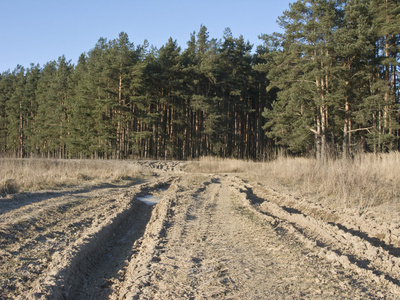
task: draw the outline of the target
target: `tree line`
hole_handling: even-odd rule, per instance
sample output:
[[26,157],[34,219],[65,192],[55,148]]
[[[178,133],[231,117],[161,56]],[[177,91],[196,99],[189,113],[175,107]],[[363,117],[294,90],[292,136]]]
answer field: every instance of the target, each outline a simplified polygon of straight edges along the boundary
[[117,158],[187,159],[207,155],[253,159],[268,158],[279,146],[296,155],[314,154],[320,160],[332,155],[346,157],[359,150],[377,152],[399,150],[399,57],[400,11],[399,0],[326,0],[310,1],[302,0],[292,3],[278,21],[284,32],[261,36],[263,43],[255,49],[243,36],[235,38],[228,27],[220,40],[210,38],[206,27],[202,25],[197,33],[193,32],[184,50],[171,38],[158,50],[147,43],[135,46],[123,31],[114,41],[100,38],[94,48],[82,54],[75,66],[62,55],[57,61],[50,61],[42,67],[32,64],[28,69],[18,65],[13,71],[3,72],[0,77],[0,154],[18,157],[36,156],[68,158]]
[[333,1],[320,0],[316,1],[296,1],[278,20],[285,33],[262,36],[268,51],[261,55],[265,62],[255,67],[266,72],[270,82],[268,88],[278,88],[277,98],[272,105],[272,109],[267,109],[263,115],[266,119],[265,129],[268,136],[297,154],[313,151],[318,159],[325,159],[331,155],[347,157],[357,151],[368,151],[379,152],[399,150],[399,80],[400,2],[396,0],[361,0]]

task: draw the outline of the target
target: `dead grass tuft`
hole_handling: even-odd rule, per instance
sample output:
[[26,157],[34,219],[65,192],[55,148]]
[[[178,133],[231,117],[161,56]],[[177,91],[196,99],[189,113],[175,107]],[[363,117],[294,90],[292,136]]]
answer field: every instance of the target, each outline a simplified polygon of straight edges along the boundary
[[0,182],[0,195],[9,195],[13,194],[18,193],[19,189],[15,179],[5,179]]

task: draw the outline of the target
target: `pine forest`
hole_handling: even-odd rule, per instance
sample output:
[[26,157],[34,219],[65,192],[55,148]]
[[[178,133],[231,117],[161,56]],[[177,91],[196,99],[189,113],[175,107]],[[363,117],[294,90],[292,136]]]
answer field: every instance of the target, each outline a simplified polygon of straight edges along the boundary
[[190,159],[208,155],[257,160],[269,159],[279,149],[293,155],[313,156],[322,161],[330,157],[350,157],[358,152],[387,152],[400,150],[399,72],[400,53],[400,0],[301,0],[291,4],[277,21],[282,29],[282,33],[260,34],[260,45],[255,47],[242,36],[235,37],[228,27],[220,39],[211,38],[206,27],[202,24],[197,32],[193,32],[185,48],[181,48],[172,37],[159,50],[146,42],[135,46],[124,31],[113,41],[101,37],[93,48],[83,53],[75,65],[63,56],[42,66],[32,64],[28,67],[19,66],[0,74],[0,155],[10,157],[31,157],[125,159]]

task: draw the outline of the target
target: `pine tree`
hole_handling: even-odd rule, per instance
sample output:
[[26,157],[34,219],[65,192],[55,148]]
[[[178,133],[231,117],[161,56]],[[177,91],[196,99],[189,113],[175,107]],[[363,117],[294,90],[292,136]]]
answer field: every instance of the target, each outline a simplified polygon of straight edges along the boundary
[[73,90],[67,102],[68,122],[68,132],[67,141],[69,156],[74,157],[86,158],[87,157],[97,157],[99,149],[98,141],[98,132],[96,127],[95,114],[96,110],[95,95],[92,94],[93,90],[90,89],[91,82],[89,80],[86,54],[82,54],[79,59],[77,65],[71,78],[71,82],[73,86]]
[[[328,155],[328,139],[335,143],[335,129],[332,120],[331,112],[337,109],[338,104],[333,93],[334,84],[333,79],[336,65],[334,49],[333,32],[337,30],[342,11],[338,2],[329,0],[311,1],[304,0],[293,3],[280,19],[280,26],[285,29],[285,33],[280,42],[279,50],[274,52],[273,60],[268,75],[271,82],[271,87],[277,87],[281,90],[278,94],[278,101],[273,107],[279,111],[276,115],[266,113],[265,116],[270,118],[265,127],[271,127],[271,135],[279,139],[279,143],[286,144],[293,151],[304,151],[309,143],[309,135],[310,131],[314,134],[315,140],[316,157],[324,161]],[[267,42],[274,42],[280,39],[277,37],[267,38]],[[266,60],[270,59],[271,55],[267,55]]]
[[159,65],[159,73],[157,74],[160,87],[159,102],[161,113],[161,131],[162,133],[160,142],[161,142],[164,153],[164,158],[180,157],[181,150],[183,146],[183,129],[185,125],[184,108],[184,99],[180,92],[183,80],[181,61],[181,49],[177,44],[176,40],[170,38],[167,44],[161,47],[158,53],[157,61]]
[[67,103],[71,93],[71,81],[72,66],[70,62],[66,60],[62,55],[57,62],[53,61],[46,64],[43,68],[41,77],[38,83],[37,95],[38,107],[38,111],[34,121],[35,125],[35,130],[34,143],[43,155],[47,154],[48,157],[57,157],[64,158],[67,154],[66,146],[68,133],[67,124],[68,117],[66,107]]
[[188,84],[192,92],[189,96],[191,116],[191,125],[192,157],[197,157],[204,155],[217,154],[219,149],[212,149],[217,140],[216,133],[219,122],[218,105],[219,98],[215,91],[215,84],[217,83],[218,61],[219,57],[217,40],[209,38],[209,34],[205,26],[201,25],[200,29],[196,36],[197,40],[193,39],[194,44],[192,49],[194,57],[194,67],[192,71],[193,77]]
[[[345,14],[342,25],[335,33],[335,52],[337,56],[338,67],[336,75],[337,85],[335,92],[336,96],[340,98],[340,109],[335,113],[340,116],[340,120],[343,125],[343,138],[342,147],[343,157],[346,159],[351,152],[351,145],[357,143],[353,135],[360,134],[362,138],[365,132],[370,129],[368,122],[370,119],[370,113],[365,101],[368,95],[368,82],[371,71],[371,67],[369,63],[373,54],[373,49],[370,41],[371,31],[371,19],[368,14],[368,2],[361,0],[355,0],[346,4],[345,9]],[[362,139],[358,143],[363,143]]]
[[[151,156],[157,159],[163,156],[165,152],[162,148],[162,143],[161,142],[163,133],[161,131],[161,113],[160,101],[159,101],[162,89],[159,73],[161,73],[160,66],[157,60],[157,56],[158,50],[153,47],[150,50],[143,54],[141,60],[136,69],[139,68],[140,72],[138,75],[134,76],[134,85],[140,84],[140,91],[135,96],[135,105],[137,108],[137,116],[138,120],[141,124],[136,131],[136,139],[133,148],[134,154],[140,157],[142,156],[147,157]],[[141,151],[141,143],[143,143],[144,151]]]
[[398,122],[396,122],[396,97],[398,97],[398,69],[399,63],[398,59],[399,53],[400,4],[398,0],[370,0],[369,7],[369,13],[372,18],[372,26],[375,55],[373,62],[374,71],[371,75],[371,95],[370,102],[374,107],[372,122],[373,131],[369,136],[369,143],[373,146],[374,152],[390,150],[393,148],[395,137],[395,131],[399,129]]
[[131,72],[132,68],[137,62],[137,54],[134,49],[134,45],[130,42],[127,33],[121,32],[118,39],[114,40],[109,43],[109,48],[106,53],[108,58],[109,65],[108,76],[110,80],[110,84],[108,88],[110,95],[113,99],[113,104],[112,104],[114,124],[116,128],[116,133],[115,158],[126,158],[129,152],[130,134],[132,114],[133,113],[130,101],[130,96],[131,92],[130,88],[131,80]]
[[252,99],[256,100],[253,104],[254,113],[253,130],[253,149],[251,157],[256,160],[268,158],[272,158],[274,154],[272,153],[276,146],[273,140],[268,138],[263,129],[264,122],[265,120],[263,116],[264,109],[270,112],[272,103],[277,97],[276,95],[277,89],[272,89],[267,92],[267,86],[269,85],[269,81],[267,78],[268,69],[263,58],[267,56],[269,49],[262,45],[257,47],[256,51],[253,55],[252,62],[252,78],[253,82],[252,95]]
[[0,153],[5,155],[8,151],[9,147],[8,144],[8,140],[9,124],[8,115],[6,109],[9,101],[13,92],[13,87],[14,75],[9,71],[3,72],[0,76]]
[[24,157],[26,153],[26,131],[27,115],[29,112],[29,102],[26,98],[25,91],[26,80],[25,73],[25,68],[19,65],[18,65],[13,72],[13,90],[11,95],[6,104],[5,110],[7,115],[8,135],[8,142],[7,140],[8,151],[12,153],[16,157]]
[[238,38],[234,38],[229,27],[224,32],[223,40],[221,44],[221,62],[222,68],[219,83],[222,93],[224,107],[219,113],[221,117],[225,111],[229,126],[226,130],[227,136],[226,140],[227,142],[227,155],[242,158],[249,155],[250,135],[250,121],[249,117],[253,110],[252,98],[249,94],[251,87],[251,81],[252,59],[250,54],[252,47],[249,42],[245,42],[242,35]]

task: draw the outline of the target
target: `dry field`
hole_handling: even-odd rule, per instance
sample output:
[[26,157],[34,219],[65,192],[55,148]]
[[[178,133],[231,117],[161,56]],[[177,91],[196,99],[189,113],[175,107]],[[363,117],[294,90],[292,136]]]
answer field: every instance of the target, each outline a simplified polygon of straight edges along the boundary
[[[225,159],[205,158],[195,162],[18,160],[0,159],[0,299],[309,299],[400,299],[400,260],[399,153],[379,156],[363,155],[349,161],[333,161],[323,165],[311,159],[281,158],[271,162],[259,163]],[[146,205],[146,200],[159,202],[155,205]]]

